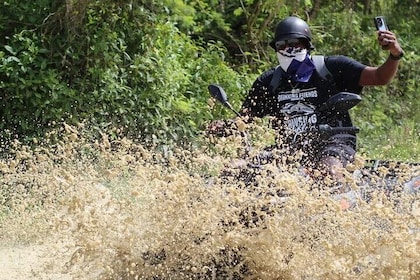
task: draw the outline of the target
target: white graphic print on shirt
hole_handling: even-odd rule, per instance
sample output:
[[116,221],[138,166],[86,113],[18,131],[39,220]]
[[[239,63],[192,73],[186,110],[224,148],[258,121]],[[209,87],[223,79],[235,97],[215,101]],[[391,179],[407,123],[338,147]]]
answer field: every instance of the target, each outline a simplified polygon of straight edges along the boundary
[[286,102],[281,108],[280,112],[284,115],[284,120],[287,128],[297,134],[312,130],[316,126],[317,122],[317,117],[315,111],[316,107],[305,99],[315,97],[319,96],[318,94],[315,88],[302,90],[296,89],[289,92],[281,92],[278,96],[278,102]]

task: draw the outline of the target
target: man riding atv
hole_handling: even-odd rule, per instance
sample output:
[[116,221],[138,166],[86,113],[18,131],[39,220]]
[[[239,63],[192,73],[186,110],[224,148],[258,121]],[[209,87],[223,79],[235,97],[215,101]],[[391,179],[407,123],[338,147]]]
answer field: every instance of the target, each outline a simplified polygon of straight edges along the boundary
[[[310,54],[314,48],[311,31],[307,23],[298,17],[291,16],[279,22],[276,28],[275,34],[270,46],[275,50],[279,64],[260,75],[253,84],[239,112],[243,119],[251,121],[255,118],[269,116],[275,118],[274,127],[278,130],[283,143],[302,150],[305,155],[303,163],[308,166],[327,171],[331,176],[338,176],[336,171],[353,161],[356,151],[356,133],[352,131],[340,131],[336,133],[330,133],[326,139],[321,139],[318,133],[309,133],[321,125],[327,125],[331,127],[353,127],[349,113],[332,110],[320,111],[316,109],[331,97],[339,92],[350,92],[359,94],[364,86],[387,85],[396,74],[399,62],[404,53],[393,32],[386,30],[377,32],[378,42],[382,49],[389,51],[389,56],[383,64],[377,67],[365,65],[348,57],[340,55],[328,56],[314,56]],[[208,133],[217,133],[226,128],[226,122],[218,120],[211,123],[207,129]]]

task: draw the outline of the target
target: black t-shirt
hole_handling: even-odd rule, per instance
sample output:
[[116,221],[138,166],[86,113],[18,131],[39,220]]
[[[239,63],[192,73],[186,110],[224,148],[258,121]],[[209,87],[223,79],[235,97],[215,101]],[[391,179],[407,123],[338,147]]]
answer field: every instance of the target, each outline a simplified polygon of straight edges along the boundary
[[241,114],[253,117],[260,117],[271,116],[275,117],[282,122],[282,126],[290,129],[298,134],[303,132],[318,124],[329,124],[332,126],[351,126],[351,120],[348,112],[342,113],[329,112],[319,113],[315,113],[316,108],[323,103],[331,96],[339,92],[345,91],[359,94],[363,88],[359,85],[359,81],[362,71],[366,66],[352,59],[345,56],[330,56],[325,58],[325,64],[327,68],[333,76],[333,82],[323,79],[315,70],[307,83],[293,82],[288,75],[284,71],[278,88],[274,92],[270,91],[270,85],[275,69],[275,67],[265,72],[257,78],[242,106],[241,110]]

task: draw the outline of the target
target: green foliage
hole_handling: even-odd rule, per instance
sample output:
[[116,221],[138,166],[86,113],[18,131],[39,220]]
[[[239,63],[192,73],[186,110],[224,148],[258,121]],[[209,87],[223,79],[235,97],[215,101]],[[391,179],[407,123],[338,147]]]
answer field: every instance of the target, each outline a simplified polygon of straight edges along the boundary
[[[244,91],[243,75],[236,73],[223,62],[226,50],[216,43],[204,43],[198,46],[185,34],[180,32],[163,14],[157,15],[141,4],[119,5],[111,1],[78,1],[79,6],[57,7],[52,16],[39,19],[39,26],[34,27],[35,33],[20,27],[14,29],[15,33],[2,48],[0,66],[2,101],[2,126],[23,135],[40,133],[51,124],[63,121],[75,123],[87,120],[100,127],[116,126],[128,134],[138,136],[145,140],[153,138],[160,142],[183,141],[198,133],[204,123],[213,118],[207,104],[208,96],[207,89],[208,81],[224,83],[236,96]],[[215,114],[221,117],[222,112],[216,110]]]
[[[207,88],[209,81],[224,82],[231,88],[230,84],[237,85],[236,92],[241,89],[240,76],[224,64],[223,57],[225,50],[214,44],[209,44],[206,49],[195,45],[181,33],[171,24],[167,23],[155,26],[156,34],[152,34],[143,39],[146,46],[153,46],[134,58],[130,73],[132,84],[131,88],[138,93],[139,116],[136,118],[142,120],[138,130],[149,134],[155,134],[159,137],[167,136],[178,141],[180,136],[192,136],[201,128],[203,123],[211,119],[211,113],[207,106],[208,95]],[[136,81],[142,81],[138,85]]]
[[1,76],[0,88],[2,99],[1,107],[2,111],[2,128],[20,126],[22,130],[30,130],[35,129],[39,125],[45,125],[48,121],[60,119],[69,108],[69,104],[66,104],[60,96],[62,94],[74,95],[73,90],[63,91],[66,88],[59,81],[59,74],[56,70],[49,67],[49,62],[43,58],[47,50],[40,47],[38,35],[23,31],[14,35],[4,47],[5,51],[1,53],[2,59],[0,62],[0,78]]

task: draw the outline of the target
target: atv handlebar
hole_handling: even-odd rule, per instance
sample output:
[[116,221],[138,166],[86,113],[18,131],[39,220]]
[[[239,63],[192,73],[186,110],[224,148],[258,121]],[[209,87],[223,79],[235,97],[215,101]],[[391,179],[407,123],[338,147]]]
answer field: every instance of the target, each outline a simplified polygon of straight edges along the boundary
[[359,128],[357,127],[331,127],[330,125],[326,124],[322,124],[318,126],[318,131],[325,133],[331,134],[340,133],[357,133],[359,132]]

